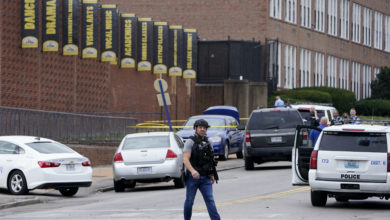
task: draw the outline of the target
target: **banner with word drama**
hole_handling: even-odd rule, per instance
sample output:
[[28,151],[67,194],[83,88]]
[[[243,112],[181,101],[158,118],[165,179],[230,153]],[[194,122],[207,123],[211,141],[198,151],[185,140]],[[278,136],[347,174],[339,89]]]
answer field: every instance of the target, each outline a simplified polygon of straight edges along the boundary
[[83,0],[82,9],[82,43],[81,41],[82,49],[82,58],[97,58],[98,26],[98,7],[97,0]]
[[153,40],[152,35],[153,21],[149,18],[140,18],[138,19],[137,50],[137,61],[138,59],[137,70],[140,71],[151,71],[152,67],[152,48]]
[[38,4],[38,0],[24,0],[20,3],[22,3],[21,8],[21,30],[22,48],[38,48],[39,29],[38,16],[38,11],[39,7]]
[[53,52],[58,51],[59,37],[58,19],[59,13],[59,0],[43,0],[42,11],[42,38],[43,44],[42,51],[45,52]]
[[118,29],[119,31],[118,22],[118,11],[116,5],[112,4],[103,4],[101,10],[101,21],[102,19],[101,26],[101,62],[109,62],[114,65],[118,64],[117,63],[118,45]]
[[154,22],[153,33],[153,59],[153,73],[156,74],[167,74],[168,56],[168,26],[167,22]]
[[62,22],[63,32],[62,37],[63,35],[62,43],[63,41],[63,55],[78,55],[79,31],[78,33],[79,9],[79,0],[63,0],[63,18]]
[[123,68],[135,68],[136,60],[136,30],[138,19],[135,15],[136,14],[125,13],[121,13],[121,17],[120,15],[121,20],[120,24],[121,28],[120,34],[121,62],[120,67]]
[[183,78],[196,78],[197,62],[197,34],[196,29],[184,29],[184,67]]
[[184,54],[183,45],[183,31],[182,26],[178,25],[170,25],[169,28],[169,43],[168,56],[169,76],[182,76],[183,60],[183,52]]

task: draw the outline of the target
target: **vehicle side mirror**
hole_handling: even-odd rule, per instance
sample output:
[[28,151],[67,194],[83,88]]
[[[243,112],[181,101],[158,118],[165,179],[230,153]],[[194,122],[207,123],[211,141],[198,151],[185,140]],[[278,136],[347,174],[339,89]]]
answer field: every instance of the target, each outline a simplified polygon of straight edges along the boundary
[[240,130],[245,130],[245,125],[241,124],[237,126],[237,129]]

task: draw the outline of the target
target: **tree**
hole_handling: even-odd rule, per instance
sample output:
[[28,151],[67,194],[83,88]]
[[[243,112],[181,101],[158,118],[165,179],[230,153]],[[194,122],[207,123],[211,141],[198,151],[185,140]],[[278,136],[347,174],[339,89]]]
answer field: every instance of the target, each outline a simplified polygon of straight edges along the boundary
[[388,67],[382,67],[380,71],[376,77],[376,79],[372,82],[371,86],[372,94],[372,98],[377,99],[386,99],[390,100],[390,68]]

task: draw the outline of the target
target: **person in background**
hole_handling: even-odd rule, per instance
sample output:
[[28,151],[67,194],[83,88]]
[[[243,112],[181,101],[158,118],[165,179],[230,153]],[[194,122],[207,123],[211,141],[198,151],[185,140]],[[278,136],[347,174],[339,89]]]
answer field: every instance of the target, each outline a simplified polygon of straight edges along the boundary
[[334,110],[333,115],[333,119],[331,121],[331,125],[340,124],[344,123],[342,121],[342,119],[339,115],[339,114],[338,110]]
[[274,106],[277,107],[285,107],[284,101],[279,97],[281,96],[276,96],[276,100]]
[[287,99],[287,102],[285,106],[287,108],[292,108],[290,99]]
[[319,118],[317,114],[317,111],[316,111],[314,106],[313,105],[310,109],[310,116],[306,118],[305,118],[309,123],[310,126],[318,126],[319,124]]
[[[315,130],[317,129],[313,129],[310,131],[309,138],[309,147],[314,147],[319,136],[321,131]],[[320,125],[316,128],[319,128],[321,130],[327,126],[327,119],[324,115],[320,120]]]
[[348,120],[349,120],[349,116],[348,113],[344,112],[341,117],[341,118],[343,121]]
[[361,118],[358,118],[356,114],[356,110],[353,108],[351,108],[350,111],[350,116],[349,120],[350,118],[350,123],[355,124],[361,124],[360,119]]

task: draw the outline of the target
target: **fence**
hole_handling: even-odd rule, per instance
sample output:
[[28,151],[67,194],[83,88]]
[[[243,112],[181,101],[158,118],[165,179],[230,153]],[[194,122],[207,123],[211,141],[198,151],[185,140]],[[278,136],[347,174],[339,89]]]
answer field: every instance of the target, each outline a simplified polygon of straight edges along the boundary
[[5,107],[0,107],[0,135],[27,135],[45,137],[68,143],[93,142],[118,142],[123,138],[125,134],[137,132],[137,130],[133,127],[128,127],[138,124],[138,118],[123,117],[103,116],[82,114],[64,113],[38,110],[34,110]]

